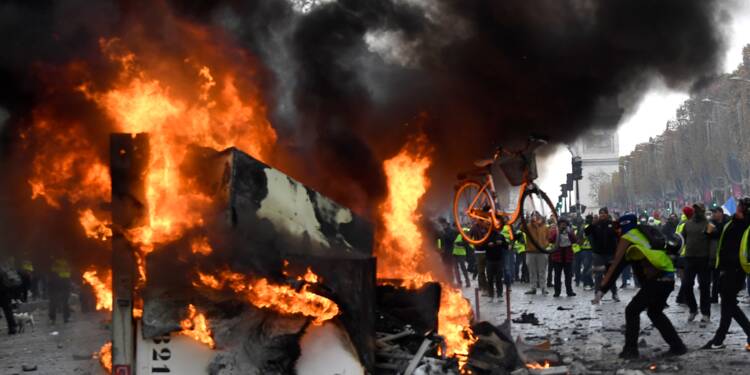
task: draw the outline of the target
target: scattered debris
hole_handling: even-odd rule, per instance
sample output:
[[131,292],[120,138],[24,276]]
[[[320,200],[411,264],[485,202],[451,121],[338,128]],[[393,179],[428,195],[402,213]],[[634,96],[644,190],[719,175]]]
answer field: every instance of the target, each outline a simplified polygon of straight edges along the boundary
[[495,374],[497,370],[501,370],[510,371],[523,366],[522,362],[515,346],[505,331],[499,327],[494,326],[487,322],[482,322],[473,326],[472,329],[477,338],[477,342],[473,346],[470,351],[468,365],[469,369],[476,374]]
[[540,325],[539,321],[535,315],[534,313],[522,313],[520,317],[521,318],[513,319],[513,323],[524,324]]

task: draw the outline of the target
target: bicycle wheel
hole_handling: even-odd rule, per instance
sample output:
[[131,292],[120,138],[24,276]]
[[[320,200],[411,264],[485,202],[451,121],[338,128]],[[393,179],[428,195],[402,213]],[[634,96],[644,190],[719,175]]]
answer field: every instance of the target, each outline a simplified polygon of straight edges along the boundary
[[482,185],[475,181],[463,181],[456,191],[454,198],[453,211],[455,224],[459,232],[465,241],[473,245],[480,245],[487,241],[491,233],[493,225],[491,207],[491,197],[488,191],[482,189]]
[[[521,200],[520,215],[521,224],[522,228],[525,233],[530,233],[529,228],[529,224],[526,213],[528,208],[530,215],[536,212],[542,215],[546,225],[549,227],[557,226],[558,218],[558,214],[555,207],[552,203],[547,195],[542,190],[537,187],[533,187],[525,191]],[[552,250],[545,246],[537,239],[530,235],[524,237],[539,250],[544,253],[548,253]]]

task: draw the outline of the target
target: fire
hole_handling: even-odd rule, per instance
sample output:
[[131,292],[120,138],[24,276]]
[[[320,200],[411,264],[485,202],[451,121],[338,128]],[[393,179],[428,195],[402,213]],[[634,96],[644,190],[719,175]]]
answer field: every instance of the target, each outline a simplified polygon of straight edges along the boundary
[[545,360],[544,364],[543,365],[537,362],[527,363],[526,366],[527,368],[532,369],[549,369],[551,366],[549,362]]
[[97,270],[90,270],[83,273],[83,280],[90,285],[91,285],[94,290],[96,299],[96,309],[99,310],[112,311],[112,302],[113,298],[112,291],[112,278],[111,271],[109,271],[105,280],[103,282],[97,275]]
[[319,325],[337,316],[340,312],[338,305],[329,299],[310,291],[310,285],[317,283],[320,278],[308,268],[306,273],[297,279],[307,281],[301,288],[296,289],[288,285],[270,283],[266,278],[250,279],[241,274],[225,270],[217,276],[202,273],[198,273],[200,283],[210,288],[220,290],[227,287],[237,293],[243,294],[251,304],[260,308],[267,308],[283,314],[293,315],[298,314],[308,317],[313,318],[313,324]]
[[198,313],[194,305],[190,304],[188,307],[188,318],[181,321],[180,325],[182,329],[180,333],[187,336],[208,346],[213,349],[215,347],[215,343],[212,337],[212,332],[205,317],[202,313]]
[[305,274],[302,276],[298,276],[298,280],[302,281],[303,280],[308,283],[313,284],[321,282],[319,276],[314,273],[310,267],[308,267]]
[[[84,132],[82,125],[78,123],[69,124],[70,131],[57,131],[55,122],[47,117],[53,116],[42,110],[36,110],[34,114],[33,142],[36,149],[31,168],[32,177],[28,181],[32,194],[31,199],[42,198],[50,207],[61,208],[64,201],[73,204],[93,205],[97,203],[109,200],[110,180],[108,169],[105,164],[99,161],[96,150],[91,141],[82,136]],[[28,143],[32,142],[31,136],[22,136]]]
[[106,369],[107,373],[111,373],[112,369],[112,342],[106,342],[100,349],[98,353],[98,357],[101,365]]
[[[439,277],[433,270],[425,268],[425,242],[418,225],[420,219],[419,204],[430,183],[426,173],[431,164],[426,138],[422,135],[409,141],[396,156],[383,162],[383,166],[388,182],[388,199],[381,205],[383,230],[376,251],[378,262],[378,278],[404,279],[406,287],[417,288],[427,282],[438,281]],[[445,282],[441,282],[442,290],[440,308],[438,316],[438,332],[445,337],[448,355],[466,356],[476,339],[471,333],[470,326],[473,313],[469,302],[463,296],[460,290]],[[461,366],[465,363],[465,359],[460,359]]]
[[191,249],[194,254],[198,254],[206,256],[212,254],[212,249],[206,237],[201,237],[192,240],[191,243]]
[[[110,131],[130,133],[148,132],[150,136],[150,158],[145,182],[148,216],[145,224],[124,234],[144,255],[154,250],[157,245],[178,239],[188,230],[204,224],[202,214],[211,203],[211,197],[198,189],[195,180],[181,174],[180,170],[190,144],[219,150],[235,146],[261,160],[268,159],[278,137],[267,118],[260,90],[256,86],[252,59],[205,29],[167,16],[190,49],[165,49],[136,26],[123,38],[100,39],[100,49],[115,74],[97,77],[85,62],[77,61],[52,71],[50,92],[66,93],[100,111],[94,125],[88,117],[59,119],[54,105],[41,104],[33,113],[33,126],[20,135],[26,147],[35,150],[28,182],[32,199],[42,199],[51,207],[60,208],[72,205],[79,213],[79,221],[87,236],[103,241],[111,236],[110,219],[95,210],[110,199],[111,183],[105,154],[106,134]],[[193,246],[197,254],[208,254],[210,249],[207,242]]]
[[79,212],[79,219],[80,223],[84,229],[87,237],[100,240],[105,241],[112,237],[112,231],[110,227],[111,223],[103,221],[97,218],[92,209],[86,209]]
[[247,296],[250,302],[254,305],[263,308],[269,308],[284,314],[301,314],[305,316],[314,318],[313,324],[320,325],[324,322],[331,319],[339,314],[339,306],[329,299],[309,291],[309,284],[305,284],[299,292],[288,285],[276,285],[269,283],[267,279],[261,279],[252,283],[247,286]]
[[[121,64],[121,72],[117,84],[109,91],[95,92],[86,85],[81,88],[83,93],[98,104],[122,132],[135,133],[146,132],[150,134],[150,159],[146,183],[148,206],[148,224],[129,233],[147,254],[154,249],[154,244],[178,239],[186,230],[203,224],[202,213],[212,199],[196,189],[193,182],[180,174],[179,168],[185,157],[188,145],[192,144],[219,149],[236,146],[261,159],[267,157],[276,139],[276,134],[267,119],[258,93],[250,90],[244,98],[236,83],[235,72],[224,72],[215,78],[211,68],[192,61],[185,62],[187,70],[193,70],[191,82],[171,81],[169,75],[163,75],[145,68],[155,63],[150,56],[137,56],[126,50],[119,39],[101,40],[102,51],[113,61]],[[211,250],[207,242],[193,246],[194,250],[203,254]],[[175,90],[192,86],[194,93],[186,94]]]
[[[394,157],[385,161],[383,167],[388,180],[388,199],[380,208],[383,213],[382,218],[385,229],[377,250],[378,254],[378,278],[412,278],[404,275],[416,276],[416,282],[420,285],[433,279],[425,274],[421,273],[414,275],[415,271],[424,266],[423,261],[425,253],[423,249],[424,242],[418,224],[420,217],[418,209],[421,198],[431,183],[425,173],[432,163],[425,149],[426,138],[422,136],[411,141]],[[398,250],[398,257],[391,253]]]

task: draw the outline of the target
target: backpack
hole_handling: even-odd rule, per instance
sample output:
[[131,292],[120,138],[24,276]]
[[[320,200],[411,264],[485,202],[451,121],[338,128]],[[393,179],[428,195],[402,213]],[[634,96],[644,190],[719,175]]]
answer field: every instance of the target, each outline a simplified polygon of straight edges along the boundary
[[0,282],[4,287],[9,288],[14,288],[19,287],[22,283],[21,277],[16,270],[10,267],[0,266]]
[[636,228],[648,239],[651,249],[658,250],[667,250],[667,240],[663,233],[653,226],[640,224]]

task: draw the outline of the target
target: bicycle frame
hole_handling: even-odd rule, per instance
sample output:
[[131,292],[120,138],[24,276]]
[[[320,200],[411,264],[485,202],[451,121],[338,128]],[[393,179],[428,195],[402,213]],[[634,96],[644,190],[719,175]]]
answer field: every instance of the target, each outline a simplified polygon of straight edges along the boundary
[[[512,225],[519,219],[521,210],[523,196],[527,189],[536,187],[533,182],[525,182],[520,186],[516,209],[511,213],[503,211],[498,211],[496,204],[496,200],[497,196],[493,179],[491,174],[485,175],[486,181],[469,206],[468,216],[481,221],[487,221],[487,218],[473,213],[472,208],[476,205],[477,201],[482,194],[489,189],[488,193],[490,197],[491,213],[489,220],[495,229],[500,229],[503,224],[508,225]],[[507,222],[504,220],[498,220],[498,215],[508,219]],[[510,230],[511,240],[513,239],[513,234]]]

